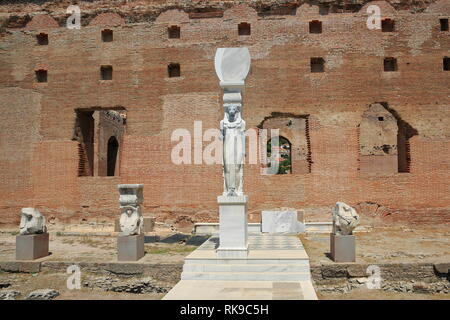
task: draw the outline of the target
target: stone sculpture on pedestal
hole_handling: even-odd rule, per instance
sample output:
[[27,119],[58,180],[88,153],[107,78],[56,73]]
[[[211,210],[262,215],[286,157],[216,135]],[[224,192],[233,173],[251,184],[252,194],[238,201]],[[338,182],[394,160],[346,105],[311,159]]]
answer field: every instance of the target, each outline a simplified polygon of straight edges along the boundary
[[120,228],[123,235],[140,235],[143,231],[143,217],[139,211],[139,207],[131,206],[121,206],[122,213],[120,217]]
[[45,217],[37,209],[33,208],[22,208],[21,213],[20,229],[19,232],[21,235],[38,234],[46,233],[47,231],[45,220]]
[[330,235],[330,252],[332,260],[336,262],[355,262],[356,257],[355,250],[355,238],[353,235],[353,231],[359,223],[360,219],[354,208],[342,202],[337,202],[332,211],[333,225],[332,233]]
[[250,69],[250,55],[247,48],[220,48],[216,50],[215,61],[215,70],[220,81],[220,85],[224,92],[223,98],[224,118],[220,123],[221,137],[223,141],[223,160],[224,192],[218,198],[220,218],[219,245],[217,252],[219,258],[246,258],[248,253],[247,224],[247,206],[248,198],[243,193],[243,172],[245,153],[245,122],[242,118],[242,92],[244,85],[244,81]]
[[120,184],[118,188],[120,195],[119,199],[121,212],[120,223],[121,232],[118,237],[118,261],[136,261],[143,257],[145,253],[144,246],[143,217],[141,214],[140,206],[143,202],[143,184]]
[[358,214],[357,214],[355,209],[348,205],[342,202],[337,202],[335,206],[332,211],[333,221],[333,234],[342,235],[352,235],[353,231],[359,223],[360,219]]
[[45,218],[36,208],[23,208],[21,211],[21,217],[19,233],[16,237],[16,260],[33,260],[49,255],[49,236],[47,232],[47,228],[45,222]]

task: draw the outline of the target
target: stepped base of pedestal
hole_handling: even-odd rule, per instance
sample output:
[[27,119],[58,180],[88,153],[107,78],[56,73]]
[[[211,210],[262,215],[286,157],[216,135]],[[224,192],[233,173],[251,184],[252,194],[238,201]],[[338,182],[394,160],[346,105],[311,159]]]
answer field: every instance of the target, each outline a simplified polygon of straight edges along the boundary
[[216,251],[218,259],[219,258],[226,259],[243,258],[247,258],[248,254],[248,247],[242,248],[243,249],[231,248],[223,248],[219,247]]
[[215,235],[186,257],[180,282],[162,299],[166,300],[206,300],[230,300],[234,299],[247,300],[294,299],[298,300],[307,299],[316,300],[317,296],[311,281],[309,258],[298,237],[291,235],[263,235],[249,234],[249,249],[248,256],[244,258],[217,258],[217,248],[218,239]]

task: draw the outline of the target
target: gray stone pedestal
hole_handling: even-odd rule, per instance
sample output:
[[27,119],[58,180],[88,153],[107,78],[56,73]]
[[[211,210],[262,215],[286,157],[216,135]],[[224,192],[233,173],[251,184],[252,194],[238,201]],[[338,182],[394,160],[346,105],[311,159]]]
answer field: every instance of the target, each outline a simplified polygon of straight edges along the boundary
[[220,221],[219,226],[219,246],[217,249],[218,258],[247,258],[248,252],[247,220],[247,207],[248,197],[244,195],[245,196],[220,196],[218,197]]
[[16,260],[32,260],[44,257],[49,255],[49,233],[43,233],[41,234],[19,235],[16,236]]
[[355,251],[355,239],[354,235],[336,235],[332,233],[330,235],[330,252],[332,260],[336,262],[355,262],[356,258]]
[[139,235],[119,235],[117,243],[118,253],[118,261],[137,261],[143,257],[145,253],[144,244],[144,233]]

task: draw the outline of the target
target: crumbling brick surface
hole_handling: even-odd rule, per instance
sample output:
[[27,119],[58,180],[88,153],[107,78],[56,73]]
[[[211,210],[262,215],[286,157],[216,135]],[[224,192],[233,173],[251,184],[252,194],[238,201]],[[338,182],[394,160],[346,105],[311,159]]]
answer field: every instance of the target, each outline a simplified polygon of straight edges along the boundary
[[[305,216],[315,208],[331,208],[337,200],[353,204],[372,202],[417,221],[450,222],[450,155],[449,72],[443,70],[442,60],[450,48],[448,32],[440,31],[439,18],[450,15],[449,1],[398,1],[391,5],[386,2],[378,2],[384,14],[395,20],[396,32],[366,29],[366,11],[369,2],[362,0],[346,7],[339,2],[321,1],[285,6],[285,1],[267,0],[238,5],[231,1],[98,1],[80,1],[82,28],[76,31],[65,28],[67,2],[5,1],[0,6],[1,15],[0,72],[2,123],[0,127],[0,211],[4,223],[18,223],[20,206],[36,206],[45,213],[63,220],[110,219],[118,215],[117,183],[144,183],[144,214],[154,214],[158,220],[183,223],[218,220],[216,196],[222,192],[221,165],[174,165],[171,160],[171,134],[175,129],[186,128],[193,134],[194,121],[202,121],[203,130],[217,127],[223,115],[220,90],[214,69],[213,58],[217,47],[248,46],[252,57],[252,68],[246,83],[243,114],[249,128],[255,128],[275,112],[309,116],[310,172],[293,170],[293,175],[262,176],[259,164],[245,166],[244,189],[250,198],[249,214],[280,207],[306,208]],[[125,108],[128,122],[120,146],[119,177],[78,177],[79,164],[78,143],[72,140],[76,108],[116,109]],[[418,133],[408,139],[410,160],[408,172],[373,175],[360,171],[360,126],[363,115],[370,105],[380,101],[384,102]],[[324,57],[325,73],[310,73],[310,57]],[[383,72],[384,57],[397,57],[398,72]],[[113,80],[101,81],[99,71],[101,65],[113,65]],[[181,77],[169,78],[166,67],[171,63],[180,63]],[[309,23],[312,19],[322,21],[322,34],[309,34]],[[48,71],[48,83],[36,83],[34,72],[41,68]],[[180,26],[181,38],[168,39],[167,28],[172,25]],[[251,24],[251,35],[238,36],[238,24],[243,22]],[[100,32],[106,27],[114,32],[114,41],[103,43]],[[38,46],[36,36],[40,31],[48,34],[49,44]],[[223,12],[190,18],[189,13]],[[329,213],[325,209],[319,220],[329,220]]]

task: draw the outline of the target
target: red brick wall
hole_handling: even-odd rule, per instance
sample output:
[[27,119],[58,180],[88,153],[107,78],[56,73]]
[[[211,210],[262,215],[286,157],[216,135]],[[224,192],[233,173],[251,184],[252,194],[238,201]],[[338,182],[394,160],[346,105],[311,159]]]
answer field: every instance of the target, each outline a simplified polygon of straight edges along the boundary
[[[121,25],[118,16],[105,15],[77,31],[55,26],[43,19],[52,29],[35,23],[32,31],[26,28],[9,28],[1,37],[0,70],[2,121],[0,128],[0,210],[5,222],[18,221],[20,207],[32,205],[61,220],[107,220],[119,215],[117,183],[144,183],[144,214],[154,214],[160,220],[176,223],[218,220],[216,197],[222,192],[221,165],[174,165],[171,161],[171,133],[178,128],[186,128],[193,134],[194,121],[202,121],[203,129],[217,128],[222,117],[221,93],[214,70],[213,58],[217,47],[248,46],[252,57],[252,68],[245,87],[243,116],[249,128],[254,128],[274,112],[309,115],[312,173],[273,176],[261,175],[260,165],[246,165],[244,189],[250,198],[249,213],[281,207],[304,208],[308,220],[329,220],[329,210],[336,201],[345,201],[351,205],[371,201],[391,209],[407,219],[410,213],[418,221],[421,214],[434,215],[435,221],[448,222],[450,209],[450,103],[450,72],[442,71],[442,59],[450,50],[449,33],[439,32],[439,18],[450,13],[450,8],[441,0],[422,13],[413,14],[406,10],[397,10],[383,4],[381,9],[395,19],[398,32],[388,33],[367,30],[364,6],[359,13],[334,13],[320,15],[316,6],[301,5],[294,15],[262,16],[250,7],[236,6],[224,11],[223,17],[190,20],[187,12],[176,10],[165,11],[153,21],[136,21],[143,16],[121,7],[126,23]],[[411,172],[377,176],[359,173],[359,149],[358,126],[364,111],[374,102],[385,102],[419,133],[410,140]],[[78,159],[77,142],[71,141],[77,108],[114,108],[119,106],[127,109],[127,126],[120,152],[120,177],[77,177]],[[397,56],[399,72],[383,73],[384,56]],[[310,73],[310,57],[324,57],[325,73]],[[48,68],[48,83],[35,83],[34,72],[38,65]],[[113,81],[100,81],[100,65],[113,65]],[[167,78],[168,63],[181,63],[181,78]],[[309,20],[322,20],[323,34],[308,34]],[[251,24],[251,36],[237,36],[237,25],[243,21]],[[167,39],[168,25],[180,25],[181,39]],[[35,34],[44,31],[49,33],[49,46],[37,46]],[[114,31],[114,42],[101,42],[101,31],[106,26]],[[59,11],[54,11],[54,19],[63,21]],[[81,3],[87,7],[95,4]]]

